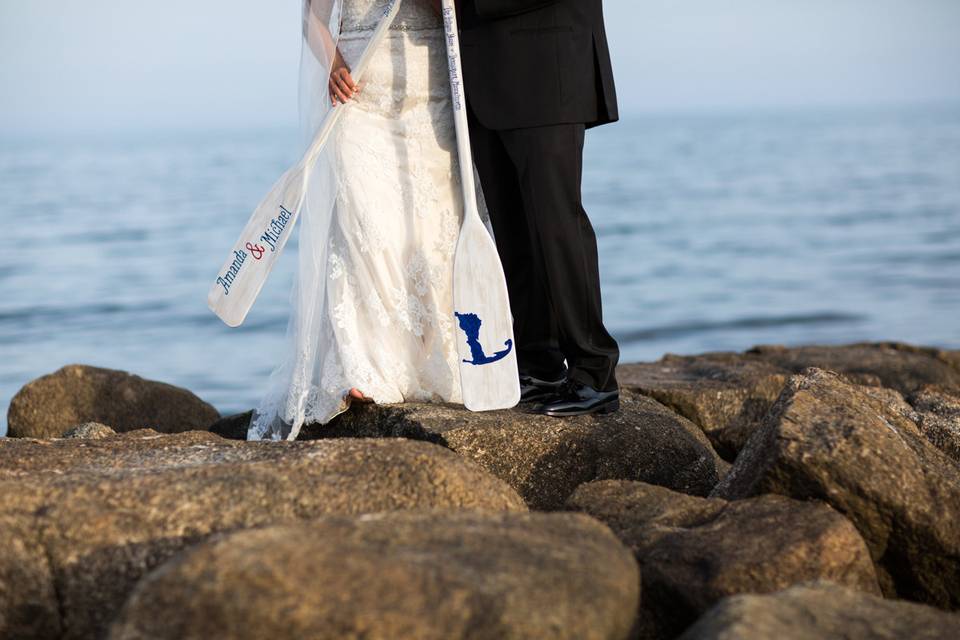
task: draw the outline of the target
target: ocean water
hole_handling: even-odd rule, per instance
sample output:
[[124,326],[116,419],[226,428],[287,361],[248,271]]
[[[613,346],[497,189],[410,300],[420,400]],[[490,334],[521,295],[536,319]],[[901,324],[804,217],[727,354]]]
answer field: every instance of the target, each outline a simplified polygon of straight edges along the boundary
[[[622,361],[653,360],[665,354],[744,349],[759,343],[808,344],[891,339],[960,349],[960,107],[696,115],[635,115],[587,134],[584,199],[599,238],[605,319],[622,346]],[[285,130],[0,137],[0,354],[0,434],[6,431],[5,408],[21,384],[72,362],[122,369],[189,388],[227,414],[255,406],[282,349],[294,257],[291,245],[243,327],[229,330],[206,309],[206,291],[254,205],[294,159],[296,135]]]

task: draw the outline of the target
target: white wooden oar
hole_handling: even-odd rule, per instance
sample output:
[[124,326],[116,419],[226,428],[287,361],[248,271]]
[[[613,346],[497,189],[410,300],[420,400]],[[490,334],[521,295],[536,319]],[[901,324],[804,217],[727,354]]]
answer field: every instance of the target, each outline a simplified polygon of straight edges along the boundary
[[469,410],[476,411],[508,408],[517,404],[520,397],[517,363],[507,286],[497,249],[479,214],[477,201],[463,83],[456,12],[453,0],[442,0],[442,11],[445,29],[453,107],[460,171],[464,200],[464,217],[456,250],[454,266],[454,305],[463,403]]
[[[207,301],[210,309],[230,327],[239,326],[245,319],[287,242],[304,204],[308,178],[313,166],[340,117],[350,104],[339,104],[330,110],[321,124],[311,144],[299,162],[279,179],[255,210],[221,269],[215,282],[209,292]],[[361,79],[375,51],[384,38],[400,7],[401,0],[392,0],[373,33],[357,64],[351,70],[351,75],[357,83]]]

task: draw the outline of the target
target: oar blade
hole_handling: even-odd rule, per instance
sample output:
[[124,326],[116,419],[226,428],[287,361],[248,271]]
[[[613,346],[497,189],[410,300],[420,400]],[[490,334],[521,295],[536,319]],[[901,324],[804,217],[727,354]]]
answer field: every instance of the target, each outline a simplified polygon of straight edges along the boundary
[[513,326],[506,283],[497,249],[491,237],[476,215],[468,215],[461,232],[456,251],[454,269],[454,303],[463,403],[469,410],[478,411],[511,408],[519,402],[520,394]]
[[209,308],[228,326],[235,327],[242,324],[274,266],[293,230],[302,200],[303,190],[303,168],[297,166],[285,173],[275,184],[254,212],[219,272],[216,280],[209,291],[207,300]]

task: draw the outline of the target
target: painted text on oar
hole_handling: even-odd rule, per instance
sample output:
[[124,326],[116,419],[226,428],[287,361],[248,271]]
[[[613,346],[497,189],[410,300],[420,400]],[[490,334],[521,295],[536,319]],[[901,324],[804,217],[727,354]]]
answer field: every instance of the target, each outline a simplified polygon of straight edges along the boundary
[[[216,283],[223,287],[224,295],[229,295],[231,287],[238,276],[247,258],[252,255],[255,260],[261,260],[265,249],[262,245],[246,242],[245,247],[248,251],[241,249],[234,249],[234,258],[227,270],[217,278]],[[289,223],[294,217],[290,211],[281,205],[279,215],[271,220],[258,240],[269,245],[271,253],[275,251]]]
[[269,244],[271,248],[271,252],[275,251],[282,235],[289,222],[293,218],[293,214],[282,205],[280,207],[280,215],[276,218],[271,219],[270,224],[259,239],[260,240]]

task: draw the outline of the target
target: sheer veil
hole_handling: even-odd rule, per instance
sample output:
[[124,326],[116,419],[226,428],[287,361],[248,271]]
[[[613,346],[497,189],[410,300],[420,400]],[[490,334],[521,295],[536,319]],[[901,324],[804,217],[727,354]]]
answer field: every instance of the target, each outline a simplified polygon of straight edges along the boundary
[[[287,329],[284,359],[270,376],[267,392],[252,418],[247,439],[295,439],[305,416],[311,390],[320,383],[322,355],[318,353],[326,302],[326,270],[329,229],[337,194],[336,135],[331,135],[308,173],[304,198],[300,211],[299,244],[297,274],[291,297],[291,314]],[[328,80],[340,33],[342,0],[302,0],[302,43],[299,91],[301,152],[306,151],[331,108]]]

